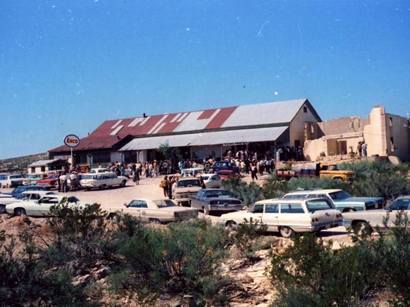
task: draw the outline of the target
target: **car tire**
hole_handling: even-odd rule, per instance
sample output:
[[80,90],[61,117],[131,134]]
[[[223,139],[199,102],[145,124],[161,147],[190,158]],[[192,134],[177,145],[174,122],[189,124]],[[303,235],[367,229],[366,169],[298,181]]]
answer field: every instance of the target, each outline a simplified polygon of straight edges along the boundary
[[162,223],[161,222],[159,219],[154,218],[150,218],[149,221],[150,223],[158,225]]
[[355,222],[352,226],[352,231],[353,229],[354,233],[360,236],[366,235],[370,235],[373,231],[372,227],[370,226],[368,222],[364,221],[357,221],[359,222]]
[[23,208],[16,208],[14,211],[14,215],[17,216],[25,216],[26,214],[26,210]]
[[123,180],[120,185],[120,187],[125,187],[127,182],[125,181],[127,180]]
[[285,238],[289,238],[293,236],[294,235],[294,231],[289,227],[285,226],[283,226],[279,228],[280,235]]
[[6,205],[0,204],[0,215],[2,213],[6,213]]

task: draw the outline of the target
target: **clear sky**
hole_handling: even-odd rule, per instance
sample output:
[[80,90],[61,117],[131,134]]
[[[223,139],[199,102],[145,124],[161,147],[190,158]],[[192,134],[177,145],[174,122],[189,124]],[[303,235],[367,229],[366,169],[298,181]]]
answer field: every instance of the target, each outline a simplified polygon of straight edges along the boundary
[[106,119],[136,116],[144,113],[151,114],[308,97],[323,119],[349,115],[366,116],[373,105],[384,104],[389,112],[406,116],[410,111],[410,1],[376,1],[340,0],[306,1],[212,0],[206,1],[184,0],[48,0],[0,0],[0,158],[42,152],[61,144],[65,135],[72,132],[84,137]]

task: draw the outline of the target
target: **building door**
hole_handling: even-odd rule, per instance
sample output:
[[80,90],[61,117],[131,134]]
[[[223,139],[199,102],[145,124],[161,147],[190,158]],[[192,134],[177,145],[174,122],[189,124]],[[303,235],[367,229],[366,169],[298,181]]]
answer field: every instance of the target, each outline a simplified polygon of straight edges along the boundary
[[338,143],[337,151],[339,155],[346,155],[347,153],[347,142],[345,141],[340,141],[336,142]]

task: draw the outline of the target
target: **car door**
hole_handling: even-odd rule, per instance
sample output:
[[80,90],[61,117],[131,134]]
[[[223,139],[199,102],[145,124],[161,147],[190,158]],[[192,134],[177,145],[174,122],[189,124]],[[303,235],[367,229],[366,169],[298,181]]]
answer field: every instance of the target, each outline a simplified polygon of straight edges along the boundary
[[272,203],[269,203],[265,204],[265,209],[262,218],[262,222],[268,227],[268,231],[276,231],[278,230],[279,216],[279,204]]
[[144,221],[147,220],[146,211],[146,210],[148,207],[148,206],[145,200],[140,200],[136,199],[138,200],[134,200],[129,204],[128,209],[126,212],[131,214],[131,215],[135,216]]
[[36,215],[46,216],[50,215],[50,208],[58,204],[58,199],[55,197],[45,196],[38,201],[37,211]]
[[[254,222],[262,223],[264,208],[264,204],[257,204],[257,203],[253,206],[252,211],[251,215],[250,213],[250,218],[252,218]],[[249,223],[249,220],[248,221]]]
[[308,214],[304,210],[301,203],[287,203],[285,202],[280,204],[280,212],[278,220],[278,226],[287,226],[291,228],[295,231],[299,230],[303,230],[310,227],[310,220]]

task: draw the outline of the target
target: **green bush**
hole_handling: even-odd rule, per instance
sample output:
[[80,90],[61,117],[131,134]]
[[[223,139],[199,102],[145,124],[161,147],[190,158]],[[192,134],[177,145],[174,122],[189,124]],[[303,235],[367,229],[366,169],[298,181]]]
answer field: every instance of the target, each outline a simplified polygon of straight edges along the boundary
[[341,169],[351,170],[355,172],[352,185],[349,189],[352,194],[359,196],[379,196],[388,199],[392,199],[400,195],[410,193],[410,188],[409,175],[410,169],[409,164],[394,165],[386,161],[362,161],[355,163],[344,163],[339,165],[340,170]]
[[[161,292],[179,293],[192,295],[198,304],[222,302],[224,298],[223,289],[226,281],[219,272],[218,266],[225,255],[225,248],[228,242],[224,230],[218,227],[213,226],[202,220],[192,222],[186,222],[171,224],[168,229],[156,229],[142,228],[120,246],[119,252],[123,257],[123,261],[117,266],[116,271],[111,280],[115,290],[121,292],[137,292],[138,300],[153,302]],[[120,283],[118,276],[121,276]]]
[[262,189],[257,183],[252,182],[248,184],[239,179],[232,179],[223,181],[222,185],[224,189],[230,191],[233,195],[242,200],[245,205],[250,205],[259,200],[264,199]]
[[277,253],[272,256],[270,274],[273,284],[279,289],[279,295],[274,304],[279,306],[358,306],[364,302],[376,293],[384,289],[388,289],[396,294],[395,304],[405,306],[410,300],[409,290],[410,286],[410,230],[407,217],[399,217],[396,221],[396,226],[390,229],[386,234],[380,233],[378,240],[370,240],[365,237],[358,238],[354,246],[344,247],[338,250],[332,250],[331,243],[327,244],[312,235],[298,236],[294,238],[294,244],[281,253]]

